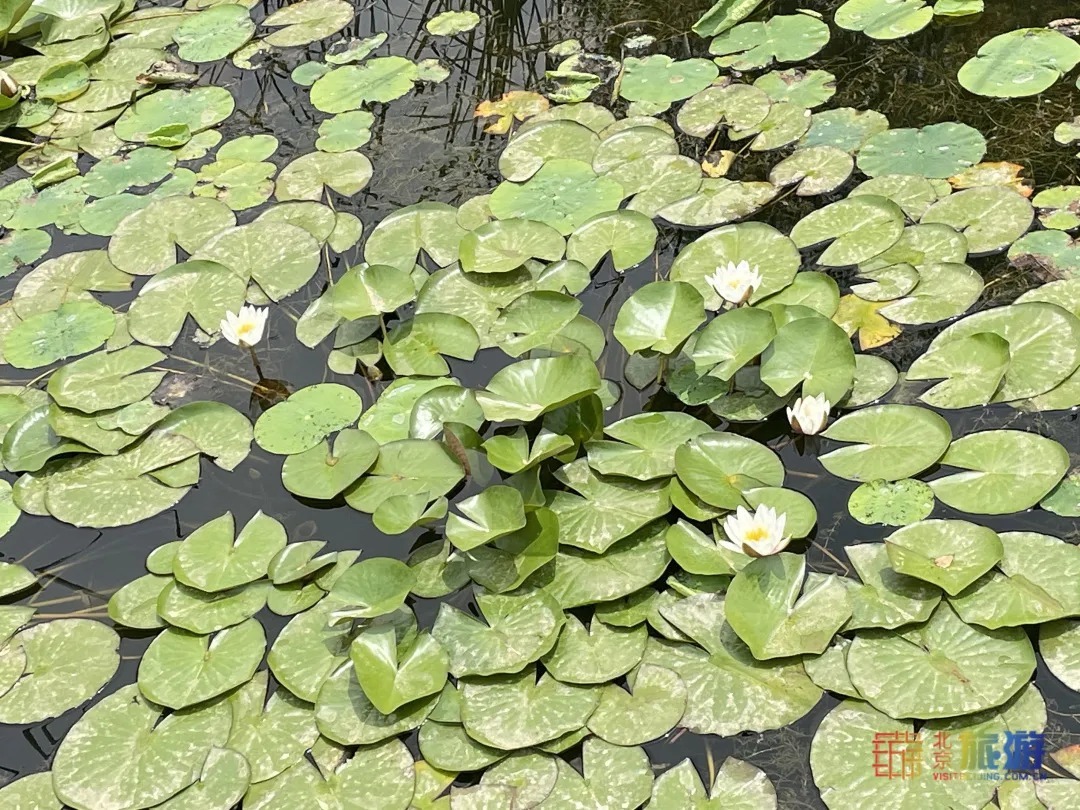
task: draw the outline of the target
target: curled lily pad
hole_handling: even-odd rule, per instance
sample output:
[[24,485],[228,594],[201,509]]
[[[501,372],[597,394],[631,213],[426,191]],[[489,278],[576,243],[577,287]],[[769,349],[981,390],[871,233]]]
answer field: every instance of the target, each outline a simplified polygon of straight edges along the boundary
[[772,168],[769,177],[770,182],[778,186],[797,186],[796,194],[800,196],[810,196],[827,193],[835,190],[847,180],[854,168],[853,160],[848,153],[831,146],[820,146],[801,149]]
[[[857,585],[850,579],[841,580],[851,599],[852,614],[844,629],[882,628],[891,629],[927,620],[941,599],[940,591],[933,585],[905,575],[893,569],[886,545],[875,543],[846,546],[845,550],[863,585]],[[839,653],[846,658],[846,650],[840,651],[832,646],[824,655]],[[851,686],[846,693],[857,695],[857,691]]]
[[708,503],[728,510],[744,504],[744,492],[762,486],[783,486],[784,470],[778,457],[768,448],[750,439],[733,434],[713,432],[696,437],[678,448],[675,454],[675,470],[680,480],[689,489]]
[[840,402],[852,387],[855,371],[855,354],[845,330],[831,320],[811,311],[807,317],[791,321],[779,327],[775,338],[762,355],[760,379],[777,396],[783,397],[800,387],[804,397],[824,394],[830,402]]
[[851,605],[848,595],[839,578],[812,573],[807,576],[804,589],[805,559],[788,552],[752,561],[737,573],[728,590],[725,602],[725,615],[730,626],[750,648],[755,658],[761,660],[802,654],[823,652],[836,632],[851,617]]
[[891,565],[897,572],[936,584],[952,595],[957,594],[986,572],[1001,559],[1003,552],[1001,541],[993,530],[964,521],[952,520],[926,520],[903,527],[885,539]]
[[521,361],[497,371],[484,390],[475,394],[486,418],[492,421],[504,421],[515,419],[530,421],[547,412],[587,396],[596,390],[600,383],[599,373],[591,360],[578,354]]
[[467,11],[465,12],[442,12],[426,22],[425,28],[430,33],[437,36],[451,36],[473,30],[480,23],[480,16],[473,12]]
[[430,633],[419,633],[407,649],[399,653],[396,630],[388,624],[365,629],[354,639],[350,648],[350,656],[356,669],[356,673],[365,694],[375,707],[384,714],[391,714],[404,705],[439,692],[445,683],[449,665],[449,655]]
[[206,523],[186,538],[177,549],[172,568],[177,580],[181,583],[208,593],[222,591],[250,583],[264,576],[271,561],[285,547],[287,539],[284,528],[279,522],[260,511],[253,516],[234,539],[235,525],[231,511]]

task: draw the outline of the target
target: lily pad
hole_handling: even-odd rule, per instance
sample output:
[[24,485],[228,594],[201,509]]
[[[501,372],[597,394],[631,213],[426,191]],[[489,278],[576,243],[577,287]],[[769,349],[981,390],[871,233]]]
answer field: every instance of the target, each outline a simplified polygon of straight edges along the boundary
[[877,480],[898,481],[916,475],[936,463],[945,453],[952,439],[951,429],[945,419],[930,410],[906,405],[879,405],[852,413],[840,418],[823,433],[826,438],[856,443],[821,456],[820,462],[833,475],[861,482]]
[[835,267],[847,266],[867,261],[891,247],[899,240],[904,228],[905,218],[902,210],[893,202],[885,198],[866,195],[839,201],[817,210],[805,217],[792,229],[791,237],[797,246],[801,248],[832,242],[818,260],[821,265]]
[[773,16],[764,22],[742,23],[714,38],[708,51],[717,57],[713,60],[721,67],[742,71],[765,67],[774,62],[800,62],[816,54],[828,43],[830,36],[828,25],[817,17],[805,13]]
[[862,484],[852,493],[848,501],[848,512],[859,522],[869,525],[905,526],[926,519],[933,511],[935,502],[933,490],[926,484],[920,481],[907,478],[895,481],[872,480]]
[[269,15],[262,21],[262,25],[281,29],[267,35],[263,40],[269,45],[280,48],[302,46],[326,38],[345,28],[352,20],[356,13],[352,5],[342,0],[303,0],[278,9]]
[[353,389],[334,383],[323,383],[301,389],[263,414],[257,421],[255,427],[255,438],[260,447],[270,452],[286,455],[301,453],[315,447],[327,436],[352,424],[359,417],[362,406],[361,398]]
[[119,638],[112,629],[98,622],[84,619],[62,619],[33,626],[17,633],[9,640],[0,657],[5,662],[17,656],[25,667],[0,697],[0,722],[11,724],[36,723],[62,714],[88,700],[112,678],[119,665]]
[[947,603],[941,603],[926,623],[899,633],[868,632],[857,635],[848,651],[848,670],[853,684],[874,707],[894,717],[948,717],[995,708],[1017,693],[1030,678],[1035,666],[1034,652],[1026,634],[1020,628],[1005,628],[993,631],[965,624]]
[[10,366],[23,369],[38,368],[69,357],[84,354],[99,347],[112,335],[115,328],[114,314],[110,309],[96,302],[74,302],[60,305],[57,309],[34,315],[16,324],[6,335],[3,342],[3,357]]
[[265,631],[257,620],[249,619],[241,624],[223,630],[211,638],[169,628],[155,639],[145,653],[139,667],[139,690],[160,705],[179,710],[203,702],[226,692],[250,680],[265,651]]
[[652,799],[649,806],[659,810],[674,810],[691,807],[711,810],[715,808],[730,808],[734,810],[775,810],[778,805],[774,786],[764,772],[749,763],[729,756],[724,761],[716,773],[712,786],[707,793],[699,775],[691,761],[687,759],[662,774],[654,783]]
[[929,24],[935,11],[922,0],[849,0],[836,10],[835,22],[839,27],[849,30],[860,31],[873,39],[886,40],[896,39],[915,33]]
[[920,175],[927,178],[948,178],[978,163],[986,153],[986,141],[979,131],[964,124],[949,122],[924,127],[920,129],[891,129],[873,136],[862,145],[858,157],[858,166],[863,173],[873,177],[883,175],[906,174]]
[[678,448],[675,454],[675,470],[681,482],[692,492],[710,504],[730,510],[745,504],[744,493],[748,490],[763,486],[781,487],[784,479],[783,465],[771,449],[748,438],[733,434],[715,432],[698,436]]
[[1065,448],[1053,440],[1031,433],[1012,430],[992,430],[970,434],[955,441],[941,459],[941,464],[966,470],[934,480],[930,483],[938,499],[955,509],[977,514],[1003,514],[1022,511],[1035,505],[1060,482],[1069,468],[1069,456]]
[[630,57],[624,60],[618,95],[629,101],[672,102],[688,98],[708,86],[718,75],[718,67],[705,59],[690,59],[677,61],[666,55],[656,54],[644,58]]
[[255,31],[255,24],[246,8],[241,5],[222,4],[211,7],[182,21],[172,34],[177,46],[177,55],[187,61],[197,63],[212,62],[225,58],[245,44]]
[[979,188],[968,189],[945,197],[930,207],[921,220],[923,224],[938,223],[945,224],[964,234],[968,241],[969,252],[975,256],[999,251],[1011,244],[1027,232],[1034,218],[1034,211],[1028,199],[1010,188],[1002,186],[987,186]]
[[1001,541],[992,529],[959,520],[925,520],[905,527],[891,534],[885,541],[890,561],[895,571],[938,585],[951,595],[957,594],[985,573],[999,561],[1003,553]]
[[360,109],[365,102],[391,102],[407,94],[419,77],[419,70],[414,62],[399,56],[387,56],[367,60],[361,65],[346,65],[337,68],[317,79],[311,88],[311,103],[322,112],[334,114]]
[[[878,628],[891,629],[927,620],[941,599],[940,592],[935,586],[894,570],[885,544],[867,543],[847,546],[845,551],[863,584],[859,585],[848,579],[841,580],[851,598],[852,615],[843,630]],[[857,695],[852,687],[851,693]]]
[[301,497],[325,500],[333,499],[358,480],[374,463],[378,453],[378,444],[364,431],[353,429],[344,429],[338,434],[332,446],[325,440],[306,451],[287,457],[282,468],[282,483],[290,492]]
[[1060,32],[1044,28],[1023,28],[999,35],[985,43],[973,57],[961,67],[958,76],[960,84],[969,91],[982,96],[1010,98],[1035,95],[1047,89],[1080,62],[1080,45]]
[[[754,560],[736,574],[728,589],[725,604],[725,613],[729,625],[750,648],[755,658],[762,660],[824,651],[837,631],[851,616],[851,603],[840,578],[813,573],[805,575],[805,558],[787,552],[775,555]],[[804,575],[807,583],[803,590]]]

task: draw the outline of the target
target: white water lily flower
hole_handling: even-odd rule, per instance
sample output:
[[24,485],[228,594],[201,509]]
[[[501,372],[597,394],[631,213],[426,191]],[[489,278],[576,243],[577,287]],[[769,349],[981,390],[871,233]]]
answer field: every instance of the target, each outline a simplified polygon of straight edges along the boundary
[[753,513],[740,505],[735,513],[724,519],[723,528],[729,541],[719,541],[720,545],[734,551],[756,557],[762,557],[778,553],[788,546],[792,538],[785,536],[786,515],[782,514],[778,516],[774,508],[760,504]]
[[706,276],[706,280],[716,293],[724,300],[737,306],[746,302],[763,281],[761,274],[746,261],[742,260],[737,264],[730,262],[725,266],[719,267],[713,275]]
[[827,423],[831,404],[823,393],[814,396],[796,399],[794,403],[786,409],[788,420],[794,430],[805,435],[814,435],[822,431]]
[[239,313],[227,312],[225,317],[220,324],[221,335],[232,344],[246,348],[254,346],[262,339],[267,321],[269,312],[268,308],[262,308],[244,304]]

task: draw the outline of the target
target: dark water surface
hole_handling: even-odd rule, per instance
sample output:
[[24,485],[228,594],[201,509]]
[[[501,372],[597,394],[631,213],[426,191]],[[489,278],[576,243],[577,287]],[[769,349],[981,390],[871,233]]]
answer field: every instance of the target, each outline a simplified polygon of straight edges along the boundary
[[[498,183],[496,159],[506,139],[484,134],[472,115],[476,103],[513,89],[535,87],[555,59],[544,54],[549,45],[568,37],[618,57],[624,39],[644,32],[668,41],[664,51],[679,56],[703,50],[706,43],[687,32],[710,3],[707,0],[356,0],[356,19],[341,36],[390,33],[389,51],[416,59],[437,56],[454,71],[449,80],[378,108],[372,142],[365,147],[376,172],[368,189],[353,198],[334,201],[362,219],[367,233],[390,211],[422,199],[458,204]],[[892,126],[922,126],[952,119],[978,127],[990,142],[986,159],[1021,163],[1038,186],[1077,181],[1075,150],[1053,144],[1053,126],[1079,113],[1072,81],[1063,81],[1041,97],[1010,102],[974,97],[958,87],[955,71],[992,35],[1080,13],[1076,2],[987,0],[987,12],[965,24],[934,24],[921,33],[889,44],[832,28],[833,39],[823,53],[802,67],[823,67],[837,75],[838,93],[829,105],[876,109],[889,117]],[[404,558],[417,542],[433,539],[419,530],[395,538],[380,534],[369,517],[345,506],[300,501],[284,490],[280,481],[281,459],[257,448],[233,474],[204,461],[201,483],[175,509],[132,527],[95,531],[25,514],[0,544],[0,556],[35,570],[44,586],[29,598],[42,619],[81,615],[107,620],[104,607],[111,593],[144,573],[144,557],[153,549],[230,510],[242,525],[259,508],[283,522],[292,541],[312,538],[328,541],[329,549],[362,548],[364,555]],[[221,127],[226,138],[269,131],[282,143],[274,160],[280,165],[313,149],[317,118],[305,90],[289,81],[289,72],[299,62],[319,55],[324,45],[294,50],[256,73],[214,65],[203,81],[228,88],[237,99],[237,112]],[[776,785],[781,808],[821,807],[809,770],[809,744],[818,722],[836,701],[825,699],[795,726],[764,734],[744,734],[732,739],[685,734],[647,745],[654,765],[665,766],[691,756],[704,773],[731,753],[764,769]],[[845,509],[853,484],[824,474],[816,458],[822,447],[790,441],[786,424],[776,421],[754,426],[749,434],[780,452],[793,485],[814,499],[820,519],[807,559],[816,571],[845,573],[843,546],[881,539],[889,530],[855,523]],[[296,318],[321,293],[326,271],[339,275],[361,257],[359,247],[323,270],[307,289],[272,312],[268,349],[260,353],[266,377],[283,380],[291,391],[327,379],[356,386],[370,407],[381,387],[330,373],[325,364],[327,345],[312,352],[296,343],[289,317]],[[166,382],[175,402],[216,398],[256,417],[250,386],[235,378],[254,378],[234,348],[226,344],[204,351],[184,338],[174,350],[203,365]],[[663,271],[693,232],[662,231],[660,262],[620,276],[603,265],[584,296],[584,312],[609,332],[621,304],[636,288]],[[0,726],[0,781],[46,768],[61,740],[83,710],[31,727]],[[955,435],[979,428],[1015,426],[1044,433],[1080,455],[1080,431],[1074,414],[1020,415],[1009,407],[948,413]],[[1042,690],[1049,712],[1047,751],[1080,741],[1080,695],[1064,689],[1040,664],[1035,683]],[[605,376],[623,384],[624,399],[607,414],[608,422],[642,410],[682,407],[653,389],[637,393],[621,379],[624,351],[612,340],[600,364]],[[1041,511],[983,521],[996,530],[1035,530],[1075,541],[1079,536],[1076,522]],[[474,9],[483,20],[476,30],[453,40],[434,40],[422,31],[423,22],[444,10]],[[991,284],[979,307],[1011,301],[1021,289],[1002,256],[975,264]],[[507,359],[499,350],[484,350],[474,362],[453,364],[452,372],[467,386],[482,386]],[[132,682],[151,634],[124,634],[121,669],[106,691]],[[881,353],[905,368],[938,330],[909,329]],[[786,200],[759,215],[785,231],[809,210],[830,200]],[[766,8],[772,14],[810,7],[830,18],[840,0],[776,1]],[[55,234],[53,254],[103,247],[106,240]],[[421,624],[430,625],[438,603],[427,599],[414,604]],[[734,171],[744,179],[762,178],[768,166],[747,164]],[[287,621],[267,611],[260,617],[272,636]],[[17,278],[0,281],[0,296],[9,297]],[[470,601],[468,590],[449,599],[460,608]],[[957,517],[939,503],[933,517]],[[5,183],[23,174],[16,169],[5,173]]]

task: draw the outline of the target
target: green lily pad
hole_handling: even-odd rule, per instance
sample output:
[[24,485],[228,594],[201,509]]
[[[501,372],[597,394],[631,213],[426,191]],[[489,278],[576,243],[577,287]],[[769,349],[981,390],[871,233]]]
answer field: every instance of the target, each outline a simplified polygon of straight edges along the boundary
[[702,59],[690,59],[677,61],[663,54],[655,54],[644,58],[630,57],[624,60],[618,95],[629,101],[672,102],[688,98],[708,86],[718,75],[718,68],[709,61]]
[[555,159],[569,159],[582,161],[591,165],[600,141],[596,133],[589,127],[572,120],[549,120],[534,124],[521,131],[512,139],[499,157],[498,168],[505,179],[512,182],[524,182],[533,176],[547,161]]
[[260,447],[270,452],[286,455],[301,453],[316,446],[329,435],[354,423],[360,415],[362,404],[361,398],[353,389],[334,383],[322,383],[301,389],[260,416],[255,425],[255,438]]
[[1063,683],[1071,689],[1076,689],[1080,682],[1080,646],[1077,641],[1080,637],[1080,621],[1073,619],[1067,619],[1042,624],[1039,628],[1039,650],[1049,670]]
[[1032,199],[1032,203],[1038,210],[1038,217],[1046,228],[1070,231],[1080,227],[1080,186],[1054,186],[1038,193]]
[[697,193],[662,206],[656,213],[670,223],[692,227],[704,227],[726,223],[745,218],[755,213],[776,196],[777,190],[771,183],[734,181],[723,178],[704,178]]
[[624,195],[623,187],[608,177],[596,175],[590,165],[578,160],[558,158],[546,162],[531,178],[519,185],[508,181],[499,185],[492,194],[489,203],[492,214],[500,220],[521,218],[548,224],[564,235],[568,235],[594,216],[616,210]]
[[855,354],[845,330],[829,319],[811,311],[810,316],[791,321],[781,326],[769,347],[763,352],[760,373],[761,381],[778,396],[786,396],[800,386],[803,396],[825,395],[830,402],[839,402],[853,386],[855,368]]
[[402,562],[390,558],[377,557],[364,560],[349,567],[332,586],[330,593],[339,602],[348,606],[350,616],[354,618],[373,618],[389,614],[401,607],[412,588],[414,577],[410,568]]
[[1054,277],[1073,278],[1080,274],[1080,244],[1066,233],[1054,230],[1030,232],[1014,242],[1008,252],[1010,263],[1017,267]]
[[564,609],[600,602],[606,602],[626,596],[654,582],[665,570],[670,560],[664,541],[665,523],[654,521],[608,548],[602,555],[572,547],[561,548],[554,561],[553,579],[545,585],[545,590],[556,598]]
[[568,259],[581,262],[591,273],[606,255],[610,253],[615,270],[621,272],[642,263],[653,253],[657,237],[657,230],[651,219],[635,211],[620,210],[612,212],[600,214],[581,224],[570,237],[567,244],[566,253]]
[[[225,745],[232,719],[226,703],[164,715],[164,710],[141,695],[138,686],[129,685],[106,697],[84,714],[61,743],[53,763],[53,786],[59,799],[74,807],[98,807],[105,795],[115,807],[155,806],[196,782],[211,748]],[[131,768],[118,775],[117,761],[127,762]]]
[[993,629],[1043,623],[1076,614],[1080,609],[1080,601],[1070,585],[1080,565],[1080,549],[1057,538],[1032,532],[1010,532],[999,535],[1004,552],[998,567],[950,600],[954,608],[965,622]]
[[0,800],[10,804],[14,807],[25,807],[31,810],[62,810],[63,805],[56,796],[52,786],[52,774],[48,770],[28,775],[12,781],[0,788]]
[[266,605],[267,597],[266,583],[262,582],[210,594],[172,582],[165,586],[159,595],[157,606],[158,615],[169,625],[200,635],[205,635],[239,624],[255,615]]
[[261,781],[272,778],[298,762],[319,736],[311,707],[281,688],[267,698],[268,673],[265,669],[255,673],[254,678],[229,697],[234,721],[227,743],[230,748],[242,754],[250,765],[252,780]]
[[215,747],[210,750],[197,781],[158,806],[163,810],[225,810],[233,805],[243,797],[250,783],[251,770],[245,757],[233,750]]
[[169,346],[176,340],[189,314],[204,331],[212,332],[217,330],[226,313],[238,311],[243,303],[246,287],[243,279],[224,265],[208,261],[189,261],[174,266],[153,277],[140,291],[139,296],[133,301],[128,314],[128,328],[134,338],[148,345]]
[[116,121],[114,128],[116,135],[126,141],[164,145],[155,142],[161,139],[161,133],[175,129],[182,134],[176,146],[187,142],[193,135],[217,125],[233,112],[235,104],[231,94],[224,87],[202,86],[186,90],[167,88],[143,97],[129,106]]
[[712,85],[697,93],[680,107],[677,117],[678,126],[684,132],[697,138],[707,138],[721,125],[749,129],[762,123],[769,113],[771,106],[768,95],[761,89],[741,84]]
[[[599,705],[588,722],[589,730],[605,741],[618,745],[638,745],[661,737],[672,729],[684,715],[686,704],[686,688],[681,679],[675,672],[650,664],[645,664],[634,670],[632,692],[610,683],[601,690]],[[642,650],[646,636],[642,631]]]
[[163,353],[148,347],[132,346],[113,352],[98,353],[66,364],[51,375],[48,385],[49,394],[57,404],[89,414],[122,407],[143,399],[155,390],[166,374],[161,371],[142,371],[164,359]]
[[745,504],[744,495],[748,490],[763,486],[783,486],[784,470],[778,457],[767,447],[747,438],[733,434],[712,432],[695,437],[675,451],[675,470],[680,480],[689,490],[708,503],[721,508],[732,509]]
[[809,14],[775,15],[764,22],[742,23],[714,38],[708,51],[717,57],[713,60],[721,67],[742,71],[765,67],[774,62],[800,62],[816,54],[828,43],[830,36],[828,25],[820,19]]
[[117,624],[137,629],[156,629],[165,626],[157,611],[157,603],[163,589],[173,581],[172,577],[156,575],[151,573],[127,583],[110,597],[108,608],[109,617]]
[[716,808],[730,808],[734,810],[775,810],[777,806],[776,790],[764,772],[748,763],[730,756],[724,760],[716,774],[708,794],[691,760],[686,759],[662,774],[654,784],[652,798],[649,806],[659,810],[674,810],[691,807],[712,810]]
[[333,449],[326,439],[308,450],[287,457],[282,468],[282,482],[286,489],[299,497],[323,500],[332,500],[354,483],[374,464],[379,448],[377,442],[366,432],[354,429],[344,429],[334,439]]
[[143,657],[139,667],[139,690],[157,704],[175,709],[182,709],[205,701],[222,694],[250,680],[265,651],[265,631],[257,620],[249,619],[243,623],[223,630],[211,638],[171,628],[166,630],[153,641]]
[[175,265],[178,259],[177,246],[192,255],[219,233],[234,227],[236,216],[228,207],[216,200],[170,197],[157,200],[125,217],[116,229],[109,244],[109,259],[122,271],[135,275],[153,275]]
[[518,672],[525,665],[537,660],[554,646],[563,624],[563,617],[557,603],[545,591],[537,590],[512,595],[481,594],[476,599],[487,625],[444,603],[441,608],[431,633],[451,655],[450,672],[456,677]]
[[371,265],[388,265],[410,273],[418,260],[421,250],[442,268],[452,264],[458,259],[458,246],[466,231],[457,224],[457,212],[452,206],[429,202],[398,209],[380,222],[368,237],[364,247],[365,260]]
[[271,561],[286,545],[287,540],[284,527],[276,520],[259,511],[253,516],[234,539],[235,527],[233,515],[229,512],[204,524],[186,538],[177,549],[172,571],[180,583],[208,593],[223,591],[253,582],[264,576]]
[[994,530],[960,520],[925,520],[902,528],[884,539],[890,562],[897,572],[938,585],[951,595],[957,594],[989,570],[1001,559],[1003,551],[1001,542]]
[[[336,668],[348,660],[348,646],[350,642],[348,627],[328,626],[330,614],[340,603],[326,598],[311,609],[294,616],[277,636],[268,655],[268,664],[276,680],[298,697],[312,703],[317,699],[321,686]],[[350,665],[346,670],[351,679],[356,680]]]
[[812,196],[832,192],[847,180],[854,168],[853,160],[848,153],[831,146],[818,146],[800,149],[773,167],[769,175],[769,181],[776,186],[783,187],[797,185],[796,195],[801,196]]
[[384,714],[392,714],[404,705],[439,692],[445,684],[449,665],[449,655],[429,633],[419,633],[407,650],[399,653],[395,628],[385,625],[364,629],[352,642],[350,653],[361,687],[373,706]]
[[0,656],[0,664],[17,657],[25,666],[0,697],[0,722],[11,724],[35,723],[58,716],[91,698],[113,677],[119,665],[119,638],[112,629],[98,622],[84,619],[61,619],[31,627],[16,633],[8,642]]
[[575,617],[567,616],[556,645],[542,658],[545,669],[563,683],[598,684],[613,680],[627,673],[640,662],[646,639],[644,628],[613,628],[599,621],[593,621],[588,629]]
[[23,369],[38,368],[69,357],[84,354],[101,346],[112,335],[115,328],[114,314],[110,309],[96,302],[76,302],[61,304],[57,309],[34,315],[16,324],[6,335],[3,342],[3,357],[10,366]]
[[450,36],[471,31],[480,23],[480,16],[471,11],[456,12],[449,11],[438,14],[425,23],[425,29],[431,34],[437,36]]
[[762,275],[762,284],[751,293],[750,302],[755,303],[789,286],[795,278],[801,264],[801,257],[794,243],[774,228],[763,223],[749,222],[711,230],[681,251],[672,265],[669,277],[671,281],[684,281],[693,285],[704,298],[706,309],[713,311],[719,310],[723,302],[705,278],[721,267],[746,261]]
[[693,437],[712,431],[705,423],[687,414],[675,413],[640,414],[623,419],[607,427],[604,434],[618,441],[593,441],[586,445],[590,467],[603,475],[622,475],[640,480],[649,480],[674,474],[675,454],[677,447]]
[[492,421],[506,421],[516,419],[528,422],[543,414],[587,396],[600,386],[600,375],[591,359],[577,354],[572,354],[516,362],[496,372],[484,390],[476,392],[476,398],[486,418]]
[[859,31],[874,39],[885,40],[897,39],[918,32],[932,21],[934,10],[923,0],[849,0],[836,10],[835,22],[838,26],[848,30]]
[[928,518],[934,508],[935,502],[933,490],[926,484],[917,480],[907,478],[895,481],[873,480],[860,484],[850,496],[848,502],[849,513],[859,522],[869,525],[905,526]]
[[962,314],[976,302],[981,294],[984,286],[981,276],[966,264],[943,262],[921,265],[917,269],[919,281],[909,295],[880,307],[878,313],[897,323],[912,324],[936,323]]
[[665,354],[673,353],[705,319],[705,315],[702,297],[691,284],[677,281],[659,281],[647,284],[634,292],[621,308],[615,322],[614,335],[628,352],[638,352],[649,349]]
[[[926,623],[900,633],[868,632],[856,636],[848,651],[848,670],[853,684],[874,707],[895,717],[951,717],[997,707],[1013,696],[1028,682],[1035,667],[1034,652],[1026,634],[1020,628],[1005,628],[993,631],[965,624],[947,603],[941,603]],[[889,678],[881,678],[881,672],[889,672]],[[917,690],[906,687],[918,683]]]
[[943,418],[930,410],[906,405],[881,405],[857,411],[840,418],[823,433],[826,438],[856,443],[830,452],[820,458],[822,465],[833,475],[861,482],[878,480],[897,481],[916,475],[936,463],[945,453],[952,438],[951,428]]
[[565,242],[560,232],[550,225],[544,223],[521,219],[511,219],[487,223],[466,234],[460,244],[461,269],[468,273],[505,273],[519,268],[529,259],[543,259],[549,261],[561,259],[565,250]]
[[912,174],[930,178],[948,178],[980,162],[986,153],[986,141],[979,131],[964,124],[950,122],[923,127],[919,129],[891,129],[872,136],[859,148],[858,167],[864,173],[872,177],[897,174]]
[[772,71],[755,79],[753,86],[767,93],[770,99],[775,102],[786,102],[802,108],[811,109],[827,103],[836,93],[836,79],[834,75],[824,70],[803,70],[793,68],[783,71]]
[[1004,186],[987,186],[964,190],[946,197],[930,207],[921,220],[923,224],[943,223],[964,234],[968,241],[969,253],[979,255],[1000,251],[1020,238],[1030,227],[1034,218],[1034,211],[1029,201],[1019,193]]
[[942,465],[956,467],[967,471],[934,480],[931,485],[938,499],[956,509],[977,514],[1003,514],[1022,511],[1035,505],[1060,482],[1069,468],[1069,454],[1059,443],[1036,434],[1011,430],[992,430],[969,434],[954,442],[941,460]]
[[311,88],[311,102],[319,111],[334,114],[360,109],[365,102],[390,102],[408,94],[418,77],[418,68],[412,61],[399,56],[388,56],[367,60],[361,65],[347,65],[336,68],[315,81]]
[[469,736],[484,745],[501,750],[514,750],[544,743],[583,727],[598,705],[599,691],[589,687],[561,683],[546,675],[537,680],[535,668],[531,666],[514,675],[499,675],[466,683],[461,690],[463,724]]
[[979,48],[979,52],[961,67],[958,76],[960,84],[972,93],[984,96],[1010,98],[1035,95],[1047,89],[1080,62],[1080,45],[1060,32],[1043,28],[1022,28],[994,37]]
[[197,63],[212,62],[225,58],[245,44],[254,33],[255,25],[247,9],[240,5],[223,4],[211,7],[182,21],[172,34],[173,40],[177,45],[177,55],[187,61]]
[[431,440],[406,439],[382,445],[378,459],[367,475],[352,489],[346,491],[346,500],[353,508],[375,515],[390,500],[389,507],[393,506],[392,499],[397,496],[425,496],[428,502],[444,495],[455,487],[465,474],[461,466],[442,444]]
[[712,36],[723,32],[753,13],[756,8],[762,4],[762,0],[719,0],[694,24],[692,30],[701,37]]
[[322,200],[327,188],[347,197],[353,197],[366,187],[372,176],[373,168],[369,158],[356,151],[330,152],[315,151],[298,157],[282,169],[275,182],[275,196],[279,201],[294,200]]
[[920,399],[930,405],[940,408],[958,408],[985,405],[993,401],[1010,364],[1009,343],[997,333],[985,332],[948,342],[918,358],[909,370],[907,377],[912,380],[939,379],[944,381],[920,395]]
[[[709,593],[678,600],[661,610],[662,615],[682,631],[707,645],[707,649],[680,642],[649,640],[643,662],[675,670],[687,686],[687,708],[680,725],[694,732],[729,736],[749,730],[758,731],[782,727],[805,715],[818,701],[823,692],[809,680],[799,659],[782,659],[764,663],[758,661],[725,621],[723,602]],[[717,701],[716,695],[731,695],[731,700]]]
[[269,15],[261,22],[263,26],[280,28],[263,38],[268,45],[281,48],[302,46],[329,37],[346,27],[353,19],[356,12],[353,6],[343,0],[303,0],[278,9]]
[[851,604],[845,589],[837,577],[811,573],[806,579],[806,586],[800,598],[799,594],[805,575],[805,561],[803,557],[787,553],[754,560],[736,574],[728,589],[724,611],[729,625],[750,648],[755,658],[761,660],[802,654],[823,652],[836,632],[851,617]]
[[878,133],[886,131],[889,127],[889,121],[885,116],[875,110],[858,110],[847,106],[815,113],[812,116],[809,129],[800,141],[800,146],[832,146],[852,154],[856,153],[866,141]]
[[637,747],[625,747],[608,743],[601,739],[591,738],[584,743],[582,754],[583,776],[564,760],[556,759],[558,777],[546,802],[552,807],[586,807],[604,810],[638,806],[649,797],[653,782],[653,776],[645,750]]
[[791,237],[797,246],[801,248],[832,242],[818,260],[819,264],[831,267],[847,266],[867,261],[893,246],[899,240],[904,228],[905,218],[902,210],[893,202],[885,198],[866,195],[839,201],[817,210],[805,217],[792,229]]
[[859,585],[848,579],[841,580],[851,599],[852,616],[844,627],[844,631],[871,628],[891,629],[927,620],[942,597],[936,587],[894,570],[885,544],[867,543],[847,546],[845,551],[863,584]]

